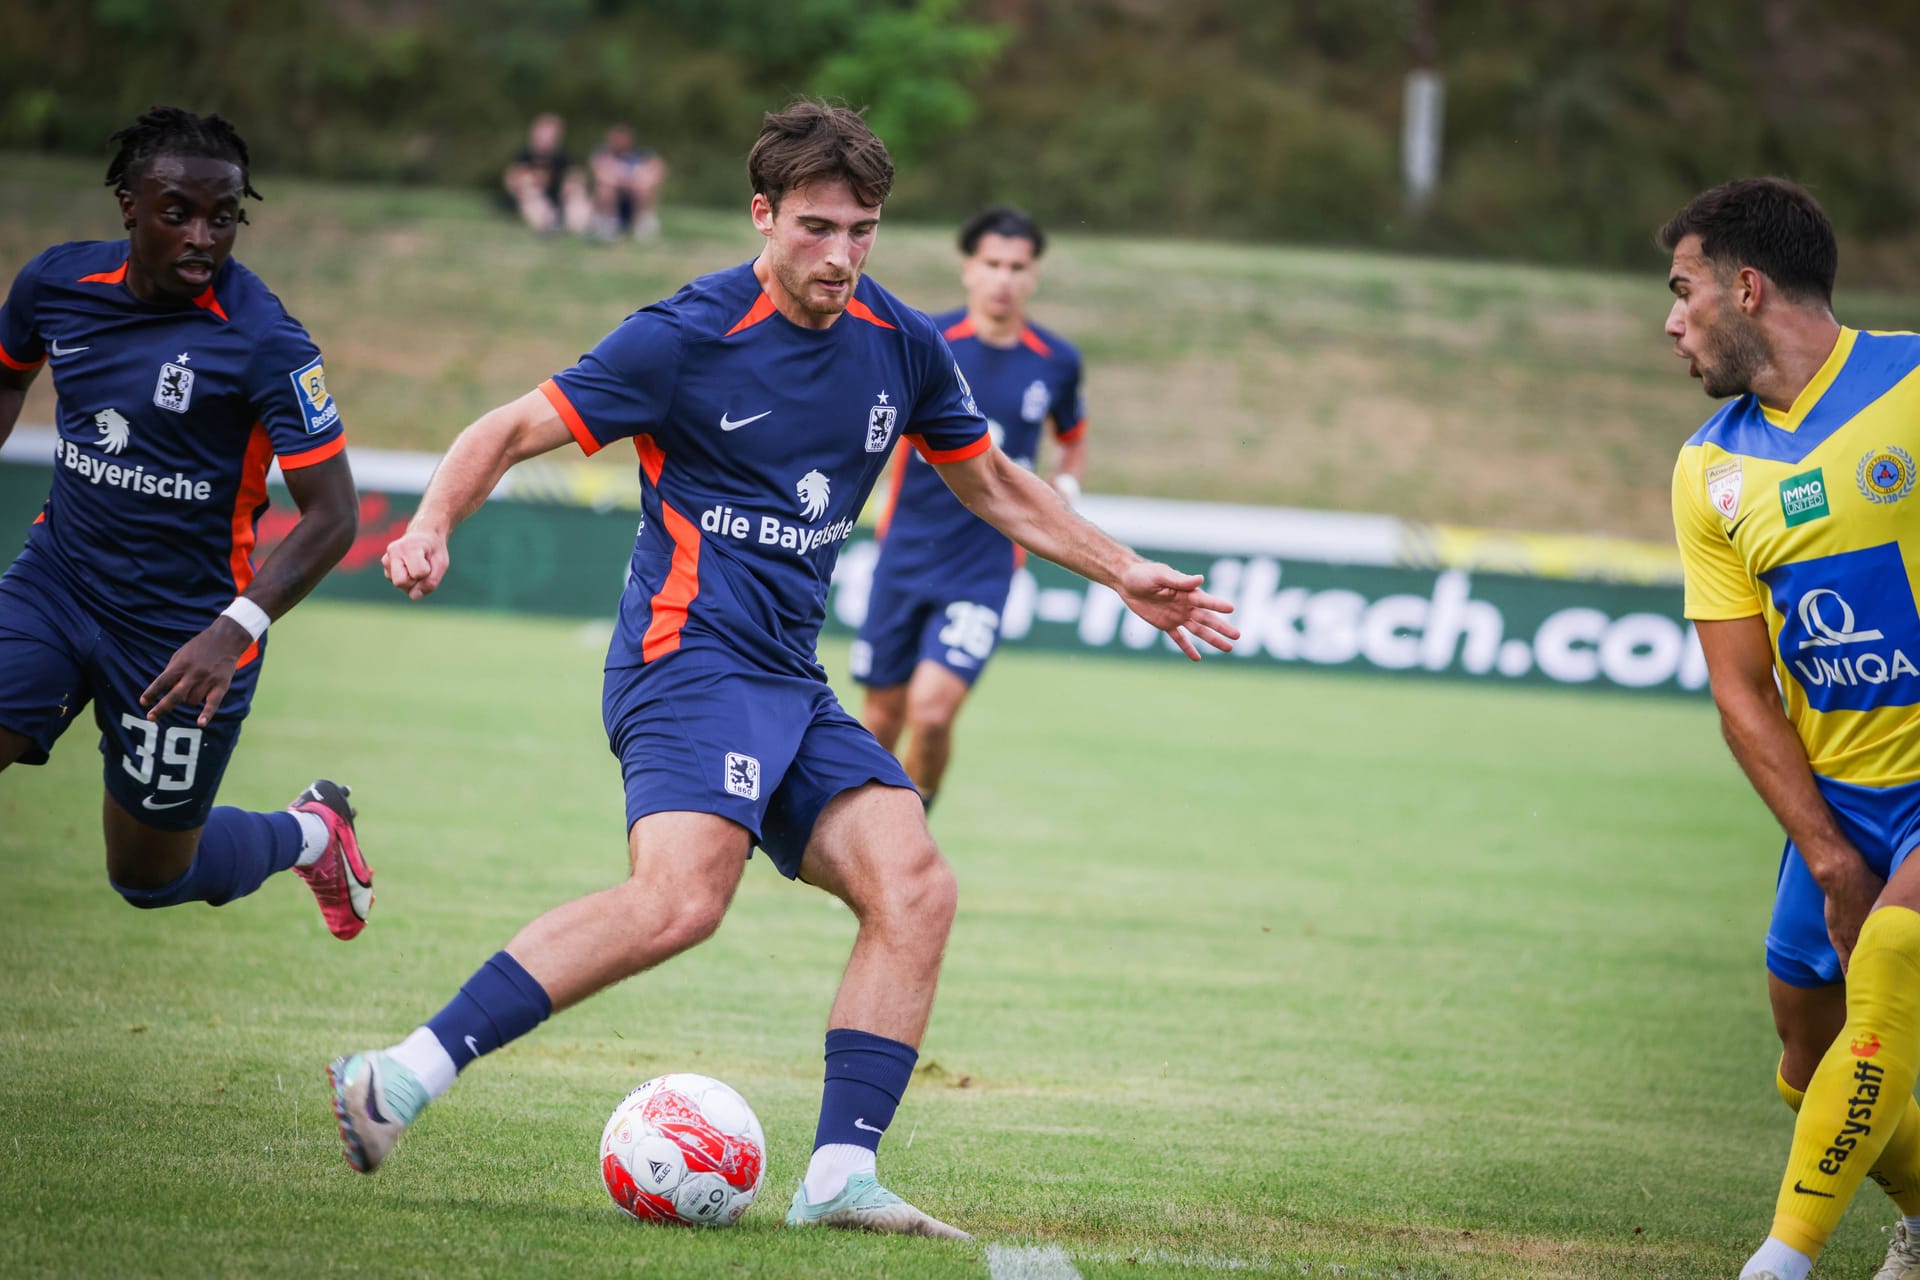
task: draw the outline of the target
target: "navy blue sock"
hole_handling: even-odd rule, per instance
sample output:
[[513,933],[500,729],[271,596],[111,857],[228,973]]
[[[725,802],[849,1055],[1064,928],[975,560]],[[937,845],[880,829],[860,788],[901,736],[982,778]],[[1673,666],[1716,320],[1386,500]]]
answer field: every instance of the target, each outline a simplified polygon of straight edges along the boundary
[[531,1031],[553,1012],[550,996],[519,962],[504,950],[495,954],[471,977],[456,996],[426,1024],[459,1071],[478,1058]]
[[302,848],[302,832],[297,818],[290,812],[257,813],[230,807],[215,807],[204,825],[194,859],[187,872],[170,884],[155,890],[132,889],[115,884],[115,889],[133,906],[148,909],[199,901],[217,906],[252,893],[271,875],[294,866]]
[[875,1151],[909,1083],[918,1052],[904,1043],[854,1029],[831,1029],[825,1034],[826,1066],[822,1105],[814,1149],[831,1144],[856,1145]]

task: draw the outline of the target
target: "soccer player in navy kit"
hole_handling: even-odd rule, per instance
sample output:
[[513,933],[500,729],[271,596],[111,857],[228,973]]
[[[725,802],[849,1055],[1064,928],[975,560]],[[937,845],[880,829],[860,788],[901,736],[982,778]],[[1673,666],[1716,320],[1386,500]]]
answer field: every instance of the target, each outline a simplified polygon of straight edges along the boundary
[[[850,654],[851,674],[867,688],[862,720],[885,748],[894,749],[904,730],[909,739],[902,763],[930,808],[949,761],[955,718],[996,646],[1019,552],[1007,536],[967,509],[935,468],[902,450],[881,529],[881,553],[874,571],[867,614]],[[1061,337],[1029,322],[1026,309],[1046,240],[1040,226],[1019,210],[996,205],[979,212],[959,233],[966,308],[935,317],[1001,450],[1017,464],[1032,469],[1048,422],[1060,447],[1052,483],[1069,503],[1077,500],[1086,450],[1079,353]]]
[[[293,607],[343,555],[356,533],[357,499],[319,351],[260,280],[230,256],[250,188],[246,144],[224,119],[156,106],[113,137],[119,148],[109,167],[128,240],[57,244],[21,268],[0,311],[0,441],[12,433],[31,380],[48,363],[56,384],[58,437],[51,495],[0,582],[0,766],[43,763],[63,732],[91,701],[105,759],[103,820],[109,881],[130,904],[147,909],[201,900],[216,906],[252,892],[273,872],[295,868],[315,893],[330,931],[345,940],[360,932],[371,904],[371,877],[358,848],[346,789],[324,779],[301,791],[288,811],[257,813],[213,804],[259,678],[266,625]],[[251,556],[270,463],[276,456],[302,518],[256,572]]]
[[[469,426],[442,461],[406,534],[387,549],[384,566],[395,585],[418,599],[448,572],[448,535],[514,463],[575,441],[587,452],[629,437],[640,459],[643,517],[607,661],[603,719],[625,780],[631,877],[623,884],[551,910],[520,931],[433,1019],[395,1046],[339,1059],[328,1069],[349,1164],[369,1172],[460,1069],[560,1010],[703,941],[719,924],[755,843],[780,871],[837,895],[857,917],[857,937],[828,1022],[826,1079],[814,1153],[787,1222],[964,1238],[877,1183],[873,1156],[909,1080],[929,1014],[956,899],[955,878],[928,835],[920,799],[896,760],[837,703],[814,652],[834,560],[898,435],[905,435],[974,508],[1037,552],[1107,583],[1197,659],[1195,638],[1225,650],[1237,634],[1197,578],[1142,560],[1075,516],[1054,491],[996,450],[939,330],[862,274],[894,172],[885,148],[855,112],[804,101],[767,118],[749,159],[753,222],[767,242],[756,261],[705,277],[627,319],[575,366]],[[635,1185],[635,1198],[670,1196],[675,1171],[662,1168],[658,1185]]]

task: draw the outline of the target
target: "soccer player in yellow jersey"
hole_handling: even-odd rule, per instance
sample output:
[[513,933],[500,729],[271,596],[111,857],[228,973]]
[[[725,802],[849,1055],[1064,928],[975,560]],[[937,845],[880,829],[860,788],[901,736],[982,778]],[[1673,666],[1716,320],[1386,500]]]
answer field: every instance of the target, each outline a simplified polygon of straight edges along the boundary
[[1872,1176],[1904,1215],[1879,1280],[1920,1280],[1920,1111],[1912,1096],[1920,1061],[1920,858],[1907,858],[1920,839],[1920,501],[1914,489],[1920,444],[1920,335],[1867,333],[1840,326],[1829,308],[1838,252],[1830,222],[1809,193],[1781,179],[1732,182],[1698,195],[1661,230],[1675,299],[1665,330],[1711,397],[1733,397],[1683,446],[1673,477],[1673,511],[1685,572],[1685,614],[1696,622],[1727,744],[1788,835],[1766,947],[1771,1002],[1784,1049],[1776,1085],[1799,1116],[1769,1238],[1740,1271],[1744,1280],[1803,1280],[1861,1181]]

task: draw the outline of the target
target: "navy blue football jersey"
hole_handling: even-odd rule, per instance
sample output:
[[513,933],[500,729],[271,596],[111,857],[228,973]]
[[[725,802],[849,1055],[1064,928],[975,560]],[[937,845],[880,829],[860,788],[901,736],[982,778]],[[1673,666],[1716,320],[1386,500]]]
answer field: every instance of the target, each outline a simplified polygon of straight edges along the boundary
[[126,243],[72,242],[48,249],[20,270],[0,311],[0,363],[23,370],[48,361],[57,396],[57,437],[51,493],[20,554],[59,575],[102,623],[181,639],[203,630],[252,578],[256,522],[268,505],[266,477],[274,457],[288,470],[325,461],[345,446],[339,412],[326,387],[321,355],[303,328],[254,274],[230,258],[193,304],[173,305],[143,302],[128,289]]
[[989,433],[946,342],[931,320],[863,276],[844,315],[823,331],[798,327],[776,311],[749,263],[697,279],[670,299],[635,312],[574,366],[540,387],[588,454],[620,438],[633,438],[640,462],[642,517],[608,660],[609,668],[646,664],[686,647],[725,650],[764,670],[824,677],[814,652],[834,563],[900,434],[933,461],[962,461],[992,447]]
[[[1028,324],[1014,346],[1003,348],[981,342],[962,309],[935,316],[999,446],[1015,463],[1033,469],[1044,424],[1050,421],[1060,442],[1076,440],[1086,429],[1081,396],[1081,362],[1077,350],[1054,333]],[[892,495],[882,518],[882,569],[891,579],[917,583],[972,583],[1009,578],[1016,564],[1015,548],[1008,538],[965,508],[930,466],[906,453],[894,471]]]

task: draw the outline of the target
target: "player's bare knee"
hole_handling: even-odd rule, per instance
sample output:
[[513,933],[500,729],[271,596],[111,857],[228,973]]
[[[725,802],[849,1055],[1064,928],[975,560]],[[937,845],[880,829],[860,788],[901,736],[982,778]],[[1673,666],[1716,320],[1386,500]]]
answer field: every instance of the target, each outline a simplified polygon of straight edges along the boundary
[[958,892],[957,879],[950,864],[929,840],[926,844],[899,874],[888,878],[879,903],[879,913],[886,922],[912,935],[944,941],[957,909]]
[[905,712],[908,727],[916,734],[945,734],[950,732],[959,712],[963,696],[956,696],[944,686],[930,692],[916,686],[907,700]]
[[925,749],[950,744],[954,720],[951,715],[930,715],[922,717],[910,717],[908,725],[915,739]]
[[649,937],[635,939],[636,948],[652,954],[662,947],[674,954],[690,949],[712,936],[724,918],[729,905],[729,896],[703,885],[682,882],[669,888],[634,886],[637,910],[654,923]]

